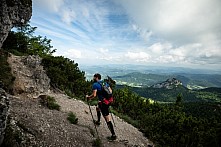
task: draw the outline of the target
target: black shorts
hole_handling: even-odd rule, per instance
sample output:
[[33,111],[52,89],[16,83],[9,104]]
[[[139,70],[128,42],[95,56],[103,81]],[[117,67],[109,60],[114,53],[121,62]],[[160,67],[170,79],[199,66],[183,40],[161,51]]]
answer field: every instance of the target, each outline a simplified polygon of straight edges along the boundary
[[98,106],[103,116],[108,116],[109,114],[109,105],[107,105],[103,103],[98,103]]

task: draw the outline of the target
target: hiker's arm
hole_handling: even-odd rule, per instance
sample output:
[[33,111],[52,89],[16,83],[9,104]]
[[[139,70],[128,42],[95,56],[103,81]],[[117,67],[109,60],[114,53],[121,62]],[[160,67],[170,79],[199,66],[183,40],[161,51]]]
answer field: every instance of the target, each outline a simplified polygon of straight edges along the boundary
[[108,88],[111,93],[112,93],[112,90],[109,86]]
[[87,99],[92,99],[96,97],[97,91],[98,90],[93,90],[93,93],[89,96],[87,96]]

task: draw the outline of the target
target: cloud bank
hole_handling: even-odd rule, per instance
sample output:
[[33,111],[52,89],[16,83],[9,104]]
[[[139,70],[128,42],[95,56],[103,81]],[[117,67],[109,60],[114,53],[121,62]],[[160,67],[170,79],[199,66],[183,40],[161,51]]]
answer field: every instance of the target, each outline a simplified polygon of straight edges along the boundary
[[96,64],[105,61],[105,63],[119,63],[167,65],[203,67],[201,65],[215,67],[221,69],[221,16],[221,0],[178,0],[167,0],[163,1],[157,0],[153,1],[149,0],[95,0],[91,1],[83,0],[33,0],[34,13],[32,20],[33,25],[38,27],[38,33],[48,36],[53,40],[52,43],[58,50],[57,54],[67,56],[73,59],[86,64],[88,62]]

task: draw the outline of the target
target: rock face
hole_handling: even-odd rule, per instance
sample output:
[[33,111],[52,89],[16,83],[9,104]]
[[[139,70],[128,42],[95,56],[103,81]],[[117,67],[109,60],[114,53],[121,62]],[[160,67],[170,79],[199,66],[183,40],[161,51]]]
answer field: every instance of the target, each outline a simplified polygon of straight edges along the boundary
[[170,78],[172,79],[168,79],[164,82],[153,85],[150,87],[156,88],[160,88],[173,89],[173,88],[179,86],[177,85],[182,85],[182,82],[174,78]]
[[11,65],[12,73],[16,78],[14,82],[14,93],[15,95],[24,94],[22,93],[27,94],[28,97],[38,97],[39,94],[47,92],[50,90],[50,80],[47,75],[46,72],[41,65],[41,58],[37,55],[30,56],[32,55],[22,57],[11,55],[8,59],[9,64]]
[[7,120],[9,112],[8,109],[9,111],[9,99],[4,90],[0,88],[0,145],[1,145],[4,138],[4,132],[6,128]]
[[1,48],[4,41],[7,37],[8,36],[8,32],[15,26],[19,26],[31,19],[32,13],[32,0],[0,0],[0,48]]

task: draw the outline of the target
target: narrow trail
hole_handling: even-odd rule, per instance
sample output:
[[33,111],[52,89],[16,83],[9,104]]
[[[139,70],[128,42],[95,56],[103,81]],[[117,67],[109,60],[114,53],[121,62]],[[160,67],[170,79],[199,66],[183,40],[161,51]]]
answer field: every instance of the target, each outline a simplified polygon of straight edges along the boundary
[[[110,145],[108,144],[113,144],[116,142],[121,142],[128,146],[141,146],[145,147],[150,144],[150,143],[147,138],[145,138],[141,132],[138,129],[127,123],[118,117],[113,114],[113,117],[116,127],[114,127],[116,133],[118,137],[117,141],[111,143],[107,141],[106,137],[111,135],[109,130],[103,117],[101,120],[101,125],[97,127],[97,129],[101,138],[103,143],[108,146]],[[48,95],[53,96],[61,107],[61,111],[65,112],[69,112],[71,111],[75,113],[79,120],[79,124],[80,124],[94,128],[94,126],[89,109],[88,105],[83,102],[79,100],[74,99],[70,99],[66,96],[63,94],[58,94],[48,93]],[[96,110],[95,106],[91,106],[92,112],[95,119],[96,119]]]

